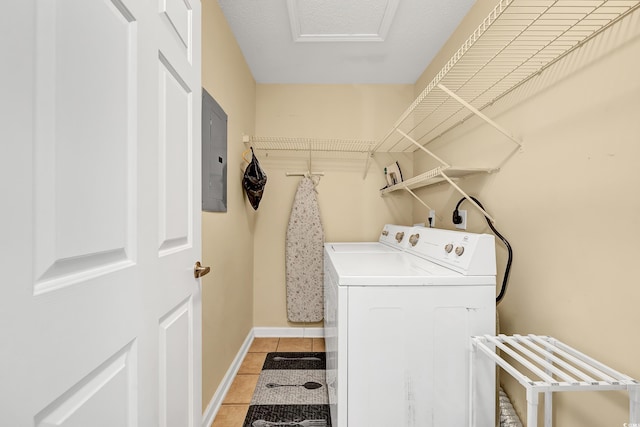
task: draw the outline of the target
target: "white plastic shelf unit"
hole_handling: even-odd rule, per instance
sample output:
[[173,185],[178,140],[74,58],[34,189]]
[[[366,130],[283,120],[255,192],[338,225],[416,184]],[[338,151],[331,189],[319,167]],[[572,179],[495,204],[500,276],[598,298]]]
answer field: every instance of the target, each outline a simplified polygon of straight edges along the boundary
[[[498,130],[517,145],[516,150],[520,149],[522,143],[508,131],[482,113],[483,109],[513,90],[640,6],[640,0],[501,0],[494,9],[401,116],[383,138],[373,147],[373,151],[392,152],[412,152],[421,149],[442,164],[412,183],[413,188],[429,185],[436,182],[431,175],[436,174],[448,181],[447,171],[451,166],[424,147],[432,141],[474,115],[479,117]],[[479,172],[474,168],[456,167],[456,173],[458,177]],[[383,190],[384,193],[407,188],[402,185]],[[500,166],[484,171],[489,172],[498,170]],[[456,188],[470,201],[465,193]]]
[[[640,382],[611,368],[552,337],[532,335],[523,336],[519,335],[508,336],[504,335],[492,336],[486,335],[471,338],[472,342],[470,393],[472,393],[474,377],[474,363],[478,357],[482,357],[481,353],[489,357],[508,374],[518,381],[526,389],[527,409],[527,427],[537,427],[539,393],[545,392],[544,409],[544,427],[552,427],[552,393],[574,391],[601,391],[624,390],[628,391],[630,402],[629,406],[630,412],[629,419],[630,423],[640,423]],[[496,353],[496,349],[513,360],[532,377],[526,375]],[[472,406],[469,424],[473,427],[473,408],[474,396],[471,395]]]

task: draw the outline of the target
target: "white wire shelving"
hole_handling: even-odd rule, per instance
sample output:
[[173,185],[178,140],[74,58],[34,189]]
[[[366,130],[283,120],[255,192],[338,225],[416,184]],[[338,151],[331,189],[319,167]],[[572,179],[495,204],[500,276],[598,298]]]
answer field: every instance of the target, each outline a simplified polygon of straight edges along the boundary
[[[477,168],[454,168],[426,148],[428,144],[473,116],[479,117],[516,145],[516,151],[522,149],[522,142],[509,131],[484,114],[482,110],[529,80],[604,30],[640,7],[640,0],[501,0],[493,10],[400,117],[386,134],[372,149],[378,152],[414,152],[420,149],[442,165],[400,184],[382,190],[381,195],[398,190],[406,190],[419,200],[411,190],[446,180],[487,217],[492,218],[450,179],[479,173]],[[490,173],[498,171],[501,165],[483,171]]]
[[[489,15],[465,42],[376,145],[373,151],[396,152],[412,152],[427,144],[473,115],[479,115],[483,109],[542,71],[602,31],[639,7],[639,0],[501,0]],[[518,139],[485,117],[512,141],[520,145]]]
[[371,153],[377,141],[371,140],[348,139],[328,138],[304,138],[282,137],[248,136],[244,136],[244,142],[252,144],[255,149],[266,150],[307,151],[367,153]]
[[[387,194],[387,193],[402,189],[414,189],[422,186],[435,184],[446,181],[446,177],[453,179],[459,178],[470,174],[487,173],[492,173],[497,171],[495,169],[485,168],[460,168],[452,166],[448,167],[438,167],[389,187],[382,189],[380,194]],[[446,176],[441,174],[446,171]]]
[[[543,71],[580,46],[640,7],[640,0],[500,0],[497,5],[420,94],[401,115],[384,137],[377,141],[301,138],[261,137],[247,137],[244,142],[251,142],[256,149],[273,150],[353,152],[365,154],[365,177],[371,155],[376,152],[397,153],[410,153],[421,150],[438,162],[439,166],[404,182],[382,190],[381,195],[400,190],[409,191],[417,198],[411,190],[447,180],[468,200],[490,218],[462,189],[453,183],[453,179],[483,172],[494,173],[517,151],[522,149],[522,141],[482,112],[487,107]],[[479,117],[516,145],[514,150],[494,168],[453,167],[426,148],[427,144],[474,116]]]
[[375,140],[346,139],[328,138],[304,138],[282,137],[248,136],[246,134],[243,138],[244,143],[250,143],[256,150],[305,152],[309,154],[308,169],[310,170],[306,173],[311,173],[312,163],[312,153],[317,152],[347,153],[343,155],[355,155],[362,154],[364,159],[364,176],[366,179],[366,174],[369,167],[369,162],[373,152],[372,148],[376,144]]

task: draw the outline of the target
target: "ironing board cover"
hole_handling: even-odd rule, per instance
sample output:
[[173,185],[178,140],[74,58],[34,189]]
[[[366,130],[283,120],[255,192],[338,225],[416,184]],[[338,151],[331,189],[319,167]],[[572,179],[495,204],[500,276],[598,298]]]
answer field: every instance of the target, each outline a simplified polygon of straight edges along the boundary
[[311,178],[305,177],[300,181],[295,195],[286,235],[286,273],[287,317],[290,322],[317,322],[323,320],[323,250],[324,238],[314,184]]

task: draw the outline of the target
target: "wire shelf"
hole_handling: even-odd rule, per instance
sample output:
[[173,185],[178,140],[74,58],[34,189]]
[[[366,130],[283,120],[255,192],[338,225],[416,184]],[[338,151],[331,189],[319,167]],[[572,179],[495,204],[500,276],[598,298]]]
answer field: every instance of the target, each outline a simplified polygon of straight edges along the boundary
[[[491,173],[498,171],[500,166],[490,169],[453,167],[424,146],[474,115],[479,117],[518,145],[517,150],[522,148],[521,141],[484,114],[482,110],[546,69],[583,44],[640,7],[640,0],[500,0],[498,4],[395,123],[383,138],[377,141],[332,139],[271,137],[246,137],[245,142],[251,142],[258,150],[274,150],[358,153],[391,152],[412,152],[421,149],[438,162],[441,166],[382,190],[381,195],[403,189],[428,207],[412,190],[446,181],[493,222],[493,218],[480,207],[455,183],[453,179],[482,172]],[[365,157],[364,178],[369,168],[369,154]]]
[[472,113],[447,93],[448,88],[476,109],[481,110],[542,71],[585,42],[639,7],[640,1],[636,0],[501,0],[491,13],[466,41],[437,75],[400,117],[389,131],[374,147],[374,151],[391,152],[413,152],[419,148],[397,130],[401,131],[423,146],[470,117]]
[[454,179],[480,173],[492,173],[497,171],[497,169],[483,168],[470,168],[448,167],[437,167],[421,174],[389,187],[385,188],[380,191],[381,195],[382,195],[399,190],[413,189],[435,184],[445,181],[447,180],[443,175],[444,172],[449,178]]
[[255,149],[262,150],[311,151],[332,152],[370,153],[376,141],[370,140],[344,139],[297,138],[250,136],[247,142],[251,143]]

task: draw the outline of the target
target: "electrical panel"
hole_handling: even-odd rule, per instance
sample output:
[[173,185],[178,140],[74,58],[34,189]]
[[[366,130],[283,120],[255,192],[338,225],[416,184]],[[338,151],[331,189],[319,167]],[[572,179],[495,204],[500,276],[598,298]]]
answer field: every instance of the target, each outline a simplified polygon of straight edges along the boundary
[[227,115],[220,106],[207,91],[203,89],[202,94],[202,210],[213,212],[227,212]]

